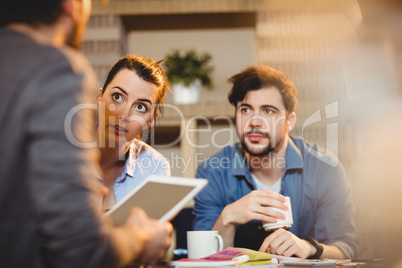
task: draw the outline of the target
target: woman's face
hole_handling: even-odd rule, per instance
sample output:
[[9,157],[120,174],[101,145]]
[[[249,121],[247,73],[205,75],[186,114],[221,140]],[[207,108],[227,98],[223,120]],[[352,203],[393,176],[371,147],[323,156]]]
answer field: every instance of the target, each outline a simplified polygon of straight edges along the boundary
[[99,132],[100,138],[104,135],[104,139],[109,142],[109,146],[115,144],[121,144],[131,141],[141,133],[144,129],[148,128],[156,116],[157,90],[154,85],[141,79],[135,72],[127,69],[122,69],[116,74],[114,78],[107,87],[102,96],[101,89],[98,97],[99,113]]

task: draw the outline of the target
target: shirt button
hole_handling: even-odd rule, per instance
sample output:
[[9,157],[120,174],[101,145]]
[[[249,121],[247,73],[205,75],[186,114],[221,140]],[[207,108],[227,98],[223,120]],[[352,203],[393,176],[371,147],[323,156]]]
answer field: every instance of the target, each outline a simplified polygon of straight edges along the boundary
[[260,230],[262,229],[262,226],[258,226],[257,229]]
[[115,186],[118,187],[119,185],[119,183],[115,183]]

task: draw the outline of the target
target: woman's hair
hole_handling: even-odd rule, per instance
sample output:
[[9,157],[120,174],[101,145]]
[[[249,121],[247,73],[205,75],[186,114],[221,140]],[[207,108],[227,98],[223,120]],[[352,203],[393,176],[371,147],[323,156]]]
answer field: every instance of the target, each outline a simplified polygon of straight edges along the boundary
[[8,1],[4,0],[0,5],[0,26],[4,26],[11,23],[28,23],[33,25],[46,24],[53,24],[59,17],[62,13],[63,8],[62,7],[63,0],[16,0]]
[[107,87],[114,78],[119,71],[123,69],[127,69],[135,72],[141,79],[154,85],[158,91],[157,98],[157,105],[161,110],[160,104],[163,102],[168,89],[170,91],[167,78],[164,72],[159,64],[156,60],[145,57],[134,55],[130,55],[121,58],[115,63],[109,72],[106,80],[103,86],[101,95],[103,95]]
[[252,90],[256,90],[273,87],[277,88],[283,100],[287,112],[291,113],[295,111],[297,103],[297,89],[291,80],[281,72],[267,66],[253,66],[255,67],[250,67],[233,76],[228,79],[229,83],[233,84],[231,91],[229,93],[228,98],[230,103],[235,106],[244,99],[247,93]]

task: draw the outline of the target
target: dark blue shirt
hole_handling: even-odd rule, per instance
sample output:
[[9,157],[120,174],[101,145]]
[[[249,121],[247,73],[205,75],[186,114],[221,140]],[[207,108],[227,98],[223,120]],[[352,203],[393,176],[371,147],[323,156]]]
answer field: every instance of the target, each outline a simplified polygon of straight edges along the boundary
[[[344,169],[336,157],[329,153],[323,154],[319,153],[319,148],[313,144],[308,144],[297,138],[290,138],[287,146],[284,173],[282,179],[281,195],[289,196],[291,200],[294,224],[288,231],[303,239],[310,236],[324,244],[337,246],[344,254],[346,258],[356,258],[358,250],[358,239],[353,218],[354,207]],[[253,180],[242,150],[239,144],[226,147],[199,166],[196,177],[209,179],[209,184],[195,199],[194,212],[195,210],[194,230],[210,230],[213,226],[225,206],[231,204],[257,188]],[[261,221],[254,220],[246,224],[237,226],[234,242],[234,247],[243,247],[258,250],[264,240],[270,233],[263,230]]]

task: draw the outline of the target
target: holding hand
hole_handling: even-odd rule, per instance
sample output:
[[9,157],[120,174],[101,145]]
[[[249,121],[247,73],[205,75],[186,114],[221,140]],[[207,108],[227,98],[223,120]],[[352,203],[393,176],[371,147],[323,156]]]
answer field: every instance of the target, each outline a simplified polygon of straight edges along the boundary
[[299,238],[290,232],[286,230],[282,229],[278,229],[273,233],[266,238],[258,251],[289,257],[294,255],[300,258],[307,258],[315,253],[315,249],[310,243],[305,240]]
[[139,208],[133,208],[127,221],[125,225],[135,229],[136,233],[142,238],[143,244],[143,249],[139,256],[141,257],[135,261],[136,263],[147,264],[153,264],[159,261],[165,256],[166,252],[170,246],[171,242],[171,237],[173,229],[172,225],[169,223],[162,223],[156,220],[149,218],[143,210]]
[[271,209],[270,207],[275,207],[285,211],[289,209],[285,204],[285,197],[277,193],[270,191],[263,191],[255,190],[233,203],[225,207],[222,213],[222,219],[225,226],[230,224],[235,225],[244,224],[252,220],[260,220],[264,222],[273,223],[277,222],[277,219],[285,219],[285,215],[281,213]]
[[98,195],[102,198],[105,198],[109,193],[109,188],[105,186],[101,186],[99,189]]

